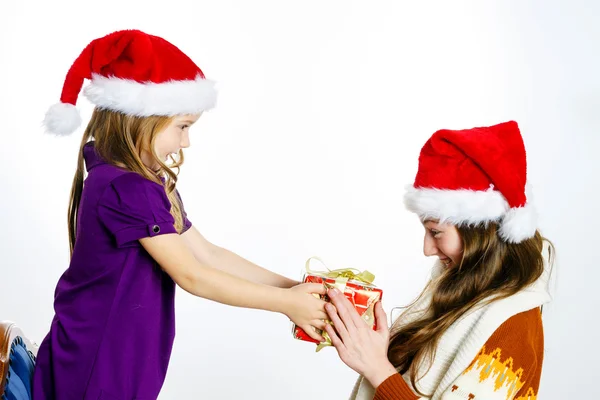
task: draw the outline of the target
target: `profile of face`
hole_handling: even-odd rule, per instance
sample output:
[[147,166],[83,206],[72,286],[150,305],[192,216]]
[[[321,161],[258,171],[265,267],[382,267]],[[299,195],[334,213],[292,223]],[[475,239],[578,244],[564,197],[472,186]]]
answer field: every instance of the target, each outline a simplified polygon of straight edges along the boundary
[[[182,149],[190,147],[189,131],[190,127],[199,119],[202,113],[190,114],[178,115],[172,118],[171,122],[161,131],[157,134],[154,146],[154,150],[160,160],[164,162],[168,161],[169,156],[177,154]],[[157,167],[150,152],[144,151],[142,155],[142,159],[145,165],[152,169],[156,169]]]
[[424,245],[423,251],[425,256],[437,256],[441,262],[447,266],[455,266],[459,265],[462,259],[463,243],[457,228],[453,225],[439,222],[435,220],[427,220],[423,222],[425,228]]

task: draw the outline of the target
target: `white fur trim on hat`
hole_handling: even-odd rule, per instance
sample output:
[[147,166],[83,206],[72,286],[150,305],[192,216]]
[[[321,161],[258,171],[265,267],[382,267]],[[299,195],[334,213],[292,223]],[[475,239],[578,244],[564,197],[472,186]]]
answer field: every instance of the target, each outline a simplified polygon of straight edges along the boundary
[[140,83],[132,80],[109,77],[94,74],[89,85],[84,90],[84,95],[94,104],[102,108],[138,116],[194,114],[211,109],[215,106],[217,94],[214,82],[198,76],[195,80],[181,81],[171,81],[163,83],[156,83],[150,82]]
[[43,122],[47,132],[53,134],[60,136],[66,136],[74,132],[80,125],[82,121],[79,112],[73,104],[65,103],[60,102],[53,105],[48,109]]
[[509,208],[508,203],[501,193],[491,188],[485,191],[465,190],[451,190],[427,188],[416,188],[409,186],[404,198],[406,207],[411,211],[419,215],[420,219],[433,219],[453,224],[477,224],[489,221],[498,220],[504,215]]
[[518,243],[533,236],[535,234],[537,227],[537,214],[532,204],[528,203],[525,206],[511,209],[504,215],[499,230],[500,235],[506,242]]
[[404,199],[407,209],[417,214],[421,220],[433,219],[443,223],[448,223],[454,225],[469,225],[474,226],[491,222],[496,222],[500,223],[499,234],[507,242],[517,243],[533,236],[537,228],[537,217],[533,205],[529,203],[522,207],[511,208],[502,194],[493,188],[483,191],[467,190],[463,189],[457,190],[447,190],[428,188],[416,188],[411,185],[407,189]]

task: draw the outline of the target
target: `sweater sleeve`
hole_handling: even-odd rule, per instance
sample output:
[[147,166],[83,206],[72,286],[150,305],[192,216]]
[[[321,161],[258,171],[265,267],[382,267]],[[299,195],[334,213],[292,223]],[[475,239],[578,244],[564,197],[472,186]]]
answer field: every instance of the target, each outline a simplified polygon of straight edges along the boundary
[[391,376],[378,386],[375,393],[374,400],[416,400],[421,398],[415,394],[405,381],[401,375],[398,373]]
[[[540,309],[537,308],[515,315],[507,320],[494,332],[481,349],[468,368],[456,379],[442,395],[442,400],[475,400],[479,399],[492,400],[534,400],[537,395],[541,375],[543,356],[543,332]],[[419,398],[411,390],[400,374],[395,374],[390,377],[377,388],[374,400],[414,400]]]

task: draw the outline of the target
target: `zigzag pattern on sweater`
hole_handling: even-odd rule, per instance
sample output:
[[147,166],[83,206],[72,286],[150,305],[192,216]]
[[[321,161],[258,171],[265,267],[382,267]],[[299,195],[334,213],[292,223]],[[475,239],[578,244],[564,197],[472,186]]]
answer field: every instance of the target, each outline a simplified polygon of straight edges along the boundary
[[524,372],[522,368],[514,369],[512,356],[502,361],[502,350],[498,347],[488,353],[484,345],[472,363],[463,373],[462,379],[457,380],[456,384],[451,388],[452,392],[461,392],[470,395],[466,398],[470,400],[475,400],[476,396],[468,392],[472,384],[476,384],[480,394],[482,389],[481,384],[486,385],[494,392],[500,392],[506,400],[538,400],[533,388],[530,386],[524,396],[515,397],[526,383],[523,378]]

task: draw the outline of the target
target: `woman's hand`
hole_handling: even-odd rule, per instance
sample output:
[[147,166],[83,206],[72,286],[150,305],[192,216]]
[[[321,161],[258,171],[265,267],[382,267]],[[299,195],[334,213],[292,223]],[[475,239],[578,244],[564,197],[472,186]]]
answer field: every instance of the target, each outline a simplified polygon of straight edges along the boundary
[[329,289],[329,296],[333,304],[327,304],[326,309],[334,326],[329,325],[325,328],[342,361],[351,368],[366,378],[375,388],[389,377],[397,372],[387,358],[387,353],[389,342],[389,330],[387,324],[387,317],[379,301],[375,306],[375,320],[378,327],[375,331],[361,318],[348,299],[336,289]]
[[299,327],[303,329],[310,337],[321,342],[325,339],[315,331],[315,328],[323,330],[326,324],[324,321],[327,317],[325,310],[325,302],[312,294],[326,295],[326,289],[322,284],[310,283],[303,283],[286,290],[286,295],[285,304],[283,308],[283,313]]

